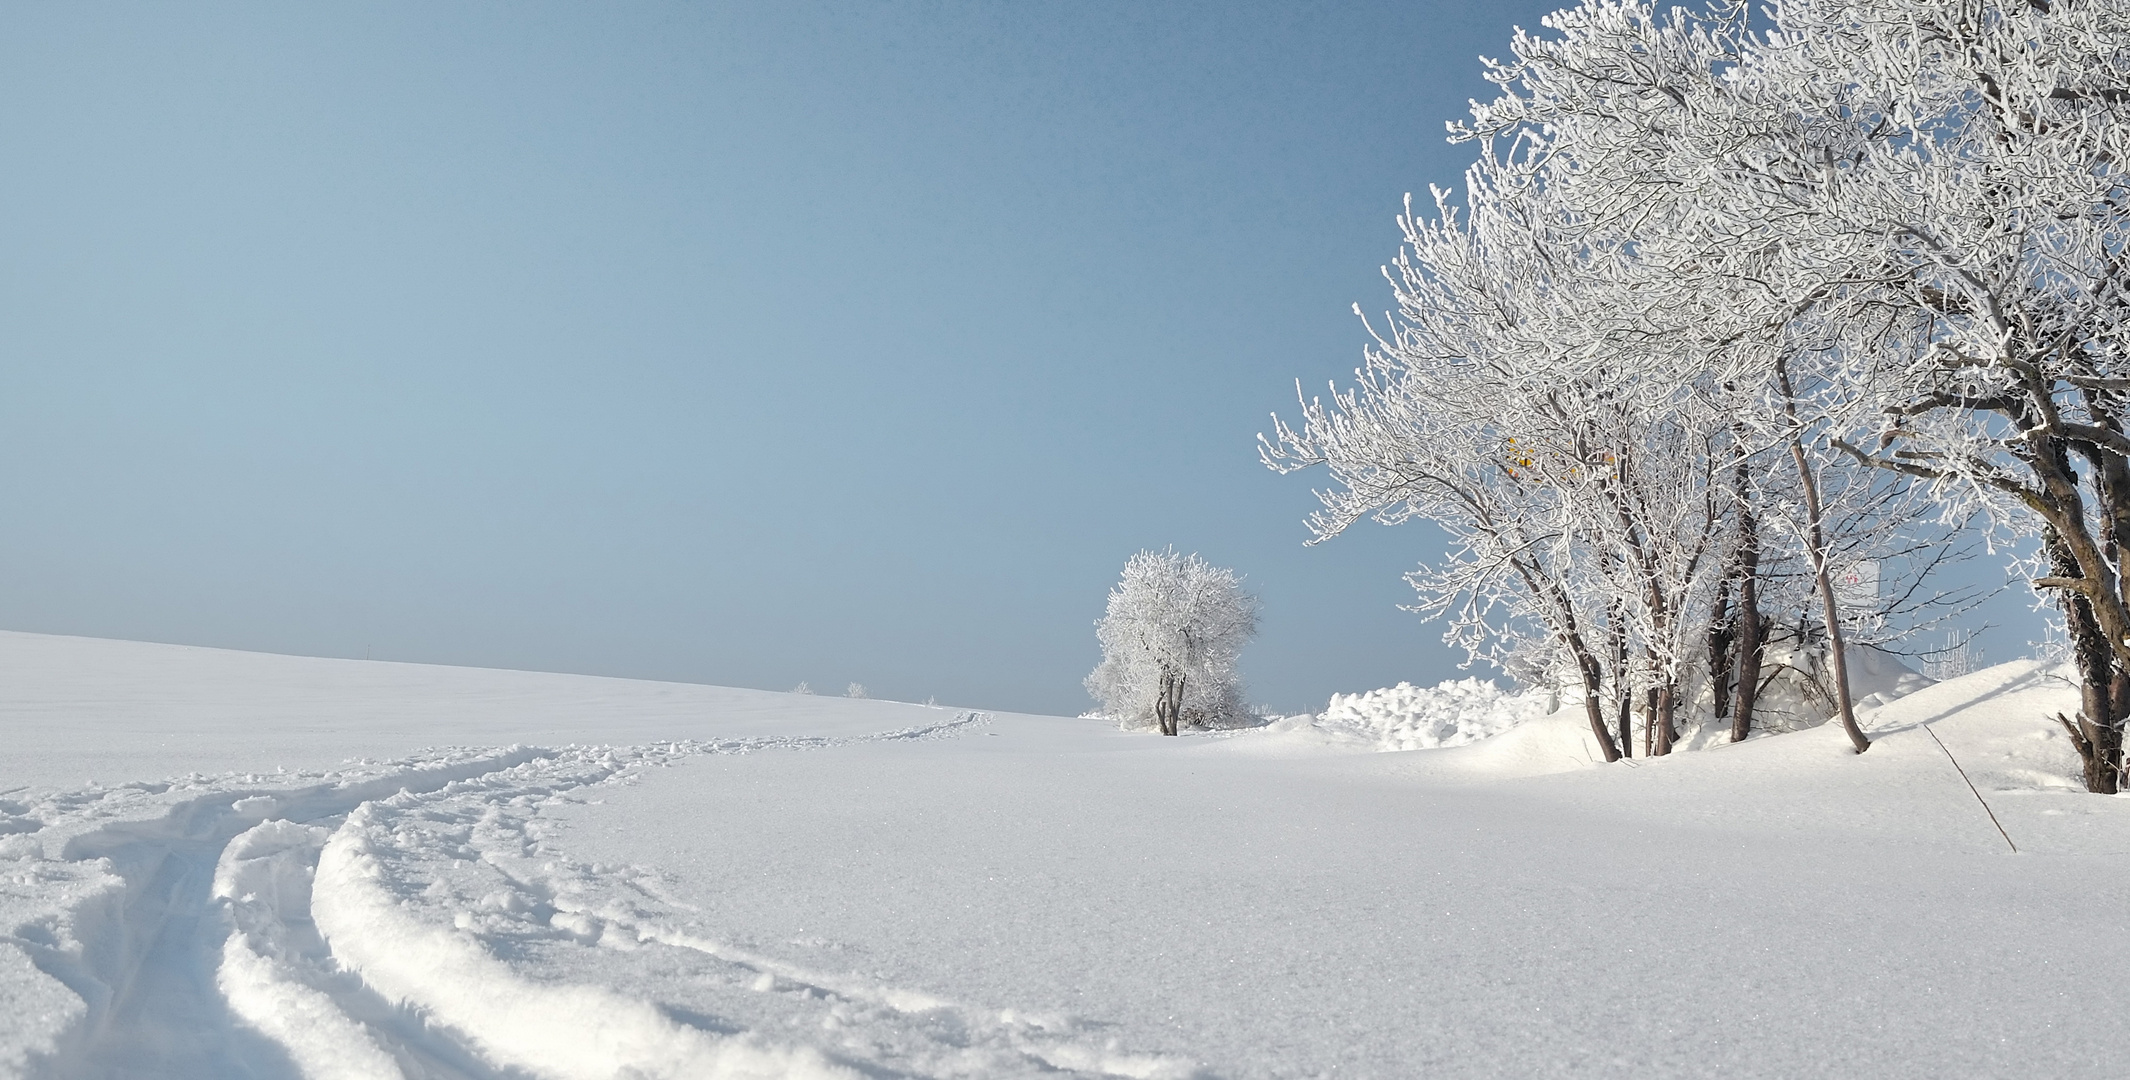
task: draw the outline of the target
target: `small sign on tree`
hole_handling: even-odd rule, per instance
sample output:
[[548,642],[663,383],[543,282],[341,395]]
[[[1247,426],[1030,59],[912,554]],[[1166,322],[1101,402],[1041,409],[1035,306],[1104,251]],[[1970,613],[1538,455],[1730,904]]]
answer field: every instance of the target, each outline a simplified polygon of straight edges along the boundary
[[1832,583],[1838,605],[1853,613],[1866,614],[1877,611],[1880,595],[1880,566],[1877,560],[1863,560],[1840,571],[1835,575]]

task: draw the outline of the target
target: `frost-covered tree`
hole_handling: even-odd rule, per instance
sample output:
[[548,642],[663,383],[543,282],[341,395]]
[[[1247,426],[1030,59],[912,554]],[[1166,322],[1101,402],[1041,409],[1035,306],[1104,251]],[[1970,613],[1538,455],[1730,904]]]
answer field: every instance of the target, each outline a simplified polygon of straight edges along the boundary
[[1172,549],[1139,552],[1128,560],[1095,629],[1104,657],[1084,683],[1105,714],[1127,727],[1155,727],[1162,735],[1178,735],[1180,727],[1224,727],[1243,723],[1249,718],[1235,662],[1257,627],[1257,604],[1234,571],[1212,565],[1196,554],[1180,555]]
[[[1473,197],[1507,192],[1522,202],[1543,201],[1553,224],[1547,245],[1556,252],[1613,251],[1618,283],[1577,330],[1612,362],[1651,370],[1660,384],[1720,381],[1740,455],[1753,443],[1786,445],[1803,525],[1797,532],[1817,586],[1841,721],[1857,751],[1869,745],[1856,724],[1847,689],[1841,619],[1830,585],[1829,526],[1806,436],[1818,428],[1817,400],[1800,403],[1797,385],[1811,382],[1804,353],[1787,336],[1803,304],[1767,266],[1780,245],[1737,243],[1740,216],[1781,220],[1789,207],[1753,203],[1751,212],[1706,196],[1722,194],[1705,179],[1724,170],[1744,139],[1783,124],[1741,101],[1740,76],[1753,56],[1743,5],[1717,1],[1706,14],[1657,15],[1649,3],[1594,2],[1547,17],[1553,35],[1518,34],[1510,61],[1490,64],[1488,77],[1505,91],[1495,102],[1475,105],[1471,123],[1451,125],[1456,137],[1483,140],[1491,148],[1481,167],[1499,176]],[[1763,516],[1739,504],[1741,553],[1761,553]],[[1685,365],[1651,365],[1642,359],[1660,341]],[[1681,178],[1650,164],[1668,152],[1676,169],[1697,168],[1698,174]],[[1721,630],[1711,633],[1712,663],[1722,644]],[[1731,589],[1718,585],[1718,616]],[[1759,276],[1739,270],[1739,257],[1752,264]]]
[[[1831,675],[1830,702],[1858,751],[1868,746],[1849,701],[1842,639],[1900,611],[1846,612],[1830,580],[1848,562],[1916,550],[1918,502],[1905,484],[1874,479],[1835,452],[1847,434],[1875,426],[1889,374],[1918,341],[1916,307],[1888,294],[1885,258],[1870,261],[1890,231],[1835,214],[1858,114],[1840,89],[1902,44],[1841,44],[1814,54],[1800,45],[1864,19],[1872,6],[1808,0],[1776,5],[1777,34],[1755,35],[1741,3],[1659,15],[1651,3],[1595,0],[1546,19],[1551,35],[1519,34],[1512,58],[1489,70],[1504,94],[1453,131],[1484,146],[1459,208],[1438,190],[1432,216],[1405,215],[1405,249],[1388,273],[1399,303],[1351,389],[1304,403],[1299,424],[1278,423],[1263,456],[1277,470],[1325,466],[1334,480],[1311,523],[1321,541],[1363,518],[1433,520],[1451,535],[1449,556],[1412,577],[1422,611],[1448,617],[1450,639],[1520,675],[1545,674],[1581,688],[1600,750],[1631,750],[1630,707],[1642,711],[1645,752],[1662,753],[1698,678],[1741,736],[1750,718],[1770,608],[1782,608],[1797,645],[1815,641]],[[1909,614],[1932,606],[1896,586]],[[1616,730],[1603,723],[1601,702],[1618,705]],[[1931,559],[1907,560],[1910,587]],[[1945,529],[1970,509],[1949,504]],[[1917,10],[1967,6],[1907,0]]]
[[[1809,504],[1807,455],[1826,447],[1927,482],[1952,519],[1982,513],[1998,535],[2039,539],[2035,587],[2058,592],[2085,683],[2081,717],[2064,723],[2086,760],[2089,787],[2108,792],[2120,783],[2122,731],[2130,703],[2130,455],[2130,355],[2123,346],[2130,287],[2130,9],[2121,4],[2036,0],[1783,0],[1768,7],[1769,30],[1754,31],[1743,4],[1715,2],[1699,12],[1636,2],[1592,2],[1549,18],[1550,34],[1519,35],[1511,59],[1492,68],[1502,98],[1476,108],[1466,136],[1515,141],[1532,182],[1551,182],[1585,238],[1606,244],[1631,239],[1639,260],[1664,271],[1652,296],[1715,327],[1732,325],[1775,375],[1782,410],[1761,410],[1762,428],[1787,436]],[[1830,634],[1839,628],[1830,589],[1820,584]],[[1828,563],[1824,537],[1810,552],[1822,580]]]
[[[1267,464],[1282,471],[1324,466],[1334,482],[1310,523],[1319,543],[1367,516],[1391,523],[1424,517],[1448,531],[1452,546],[1446,558],[1410,576],[1423,613],[1446,618],[1448,639],[1524,678],[1542,678],[1580,691],[1598,751],[1608,760],[1631,751],[1630,706],[1642,710],[1646,753],[1668,752],[1685,677],[1706,637],[1695,617],[1716,590],[1735,539],[1724,494],[1737,447],[1722,385],[1706,376],[1691,339],[1666,332],[1635,294],[1633,254],[1622,246],[1562,244],[1556,203],[1489,160],[1468,175],[1470,210],[1462,215],[1439,190],[1433,216],[1403,215],[1406,244],[1390,274],[1399,305],[1352,388],[1304,405],[1300,424],[1278,421],[1262,452]],[[1606,701],[1621,702],[1617,730],[1605,721]]]

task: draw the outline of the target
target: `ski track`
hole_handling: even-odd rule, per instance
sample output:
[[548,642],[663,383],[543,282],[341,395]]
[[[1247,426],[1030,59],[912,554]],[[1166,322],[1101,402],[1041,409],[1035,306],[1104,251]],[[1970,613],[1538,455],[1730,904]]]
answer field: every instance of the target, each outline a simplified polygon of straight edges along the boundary
[[1185,1057],[1125,1051],[1086,1020],[967,1006],[863,974],[814,971],[722,940],[697,909],[670,897],[651,868],[575,863],[553,843],[544,808],[696,754],[832,748],[849,742],[957,737],[991,717],[965,712],[946,723],[852,739],[767,738],[618,747],[445,749],[318,774],[243,774],[44,793],[0,793],[0,1077],[489,1080],[1119,1076],[1160,1080],[1203,1075]]

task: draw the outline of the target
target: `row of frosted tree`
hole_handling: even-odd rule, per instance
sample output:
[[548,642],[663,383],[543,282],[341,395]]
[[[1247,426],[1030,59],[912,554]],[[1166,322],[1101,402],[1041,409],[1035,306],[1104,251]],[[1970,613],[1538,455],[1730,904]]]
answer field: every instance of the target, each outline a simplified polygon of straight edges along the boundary
[[[1450,130],[1480,149],[1465,185],[1403,215],[1404,249],[1387,273],[1397,297],[1353,381],[1276,424],[1261,448],[1273,468],[1329,470],[1312,530],[1320,541],[1363,519],[1433,521],[1449,533],[1448,555],[1409,577],[1423,611],[1444,618],[1451,640],[1523,678],[1577,694],[1602,753],[1665,753],[1688,720],[1729,719],[1733,738],[1749,732],[1771,653],[1823,656],[1833,709],[1859,753],[1869,747],[1848,692],[1847,649],[1925,624],[1961,601],[1930,584],[1932,566],[1964,542],[2032,554],[2019,569],[2057,603],[2083,685],[2081,712],[2063,720],[2095,791],[2117,790],[2130,697],[2130,432],[2130,343],[2124,340],[2130,269],[2130,5],[2062,0],[1783,0],[1764,10],[1726,2],[1693,11],[1599,1],[1554,15],[1488,69],[1500,93]],[[1845,597],[1836,578],[1862,565],[1882,570],[1876,601]]]

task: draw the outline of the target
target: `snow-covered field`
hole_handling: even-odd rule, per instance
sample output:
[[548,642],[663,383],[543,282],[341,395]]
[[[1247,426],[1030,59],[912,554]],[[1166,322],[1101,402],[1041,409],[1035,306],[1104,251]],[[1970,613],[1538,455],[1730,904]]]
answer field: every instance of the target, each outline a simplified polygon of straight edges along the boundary
[[1595,767],[1573,712],[1542,716],[1466,746],[1388,753],[1311,723],[1169,740],[1078,720],[596,678],[285,657],[21,634],[0,637],[0,1077],[1290,1076],[2098,1076],[2119,1074],[2130,1023],[2130,802],[2078,792],[2069,747],[2045,718],[2073,695],[2026,662],[1918,690],[1866,713],[1878,745],[1859,758],[1825,727],[1624,766]]

